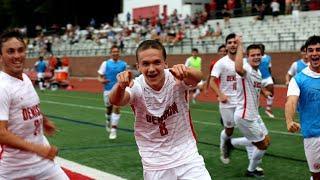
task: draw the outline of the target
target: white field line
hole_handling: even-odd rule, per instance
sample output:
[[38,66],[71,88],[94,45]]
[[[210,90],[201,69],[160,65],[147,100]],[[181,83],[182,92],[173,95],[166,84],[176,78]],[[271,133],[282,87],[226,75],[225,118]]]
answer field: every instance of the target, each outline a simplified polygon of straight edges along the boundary
[[55,160],[60,166],[72,171],[89,177],[98,180],[107,180],[105,179],[112,180],[124,180],[124,178],[119,177],[112,174],[107,173],[93,168],[76,163],[72,161],[67,160],[60,157],[56,157]]
[[[60,105],[74,107],[90,109],[103,110],[105,110],[105,108],[93,106],[82,105],[67,103],[65,103],[53,101],[42,100],[41,103],[55,104]],[[295,136],[303,136],[300,134],[292,133],[280,131],[268,130],[271,133],[284,135]],[[193,120],[192,122],[205,125],[221,126],[221,124],[217,123],[207,122],[197,121]],[[129,114],[133,115],[133,113],[134,112],[130,111],[121,110],[121,113]],[[218,111],[210,110],[201,110],[202,111],[213,112],[218,113]],[[192,109],[195,110],[199,110],[201,109]]]

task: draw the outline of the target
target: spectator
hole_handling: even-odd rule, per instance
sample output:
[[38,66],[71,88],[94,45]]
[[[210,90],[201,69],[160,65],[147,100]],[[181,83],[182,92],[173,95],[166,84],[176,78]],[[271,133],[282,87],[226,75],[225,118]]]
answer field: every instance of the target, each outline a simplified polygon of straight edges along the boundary
[[270,5],[270,6],[272,10],[273,21],[276,20],[278,20],[278,16],[280,12],[280,5],[278,1],[277,0],[273,0],[271,4]]

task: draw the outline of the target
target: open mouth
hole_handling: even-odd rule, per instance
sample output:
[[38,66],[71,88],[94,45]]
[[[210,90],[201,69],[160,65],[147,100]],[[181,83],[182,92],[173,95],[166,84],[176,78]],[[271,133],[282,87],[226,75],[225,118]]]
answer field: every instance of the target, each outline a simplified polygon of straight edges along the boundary
[[151,74],[147,75],[147,77],[152,79],[157,77],[157,74]]
[[320,59],[319,55],[318,57],[311,57],[311,61],[319,61]]

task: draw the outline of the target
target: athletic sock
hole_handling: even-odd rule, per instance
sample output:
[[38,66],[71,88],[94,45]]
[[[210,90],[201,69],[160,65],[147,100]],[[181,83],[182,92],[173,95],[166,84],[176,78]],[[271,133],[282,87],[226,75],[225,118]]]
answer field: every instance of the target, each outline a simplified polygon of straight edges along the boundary
[[200,94],[200,90],[198,89],[196,89],[195,93],[193,95],[193,99],[194,99]]
[[117,128],[120,118],[120,114],[112,113],[111,116],[111,127],[113,128]]
[[272,96],[268,96],[267,99],[267,105],[266,109],[268,110],[272,110],[271,109],[273,102],[274,97]]
[[227,136],[226,132],[225,134],[225,130],[224,128],[221,132],[220,137],[220,149],[222,149],[225,144],[226,140],[230,138],[231,137]]
[[261,162],[262,160],[262,158],[266,151],[264,150],[259,150],[257,147],[253,152],[252,159],[251,157],[250,162],[248,167],[248,171],[253,172],[255,169],[256,171],[256,169]]
[[231,144],[234,146],[253,146],[251,142],[251,140],[250,142],[247,138],[243,137],[238,137],[240,138],[231,138]]

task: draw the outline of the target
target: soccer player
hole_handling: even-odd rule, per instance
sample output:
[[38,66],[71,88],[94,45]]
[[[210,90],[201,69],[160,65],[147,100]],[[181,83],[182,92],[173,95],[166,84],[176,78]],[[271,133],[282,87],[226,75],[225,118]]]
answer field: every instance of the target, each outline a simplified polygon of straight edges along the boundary
[[300,49],[300,53],[301,59],[299,59],[294,62],[293,62],[288,71],[285,77],[286,81],[286,82],[287,87],[289,83],[291,79],[291,78],[300,72],[305,68],[308,66],[308,60],[306,56],[306,50],[305,45],[302,45]]
[[127,71],[120,73],[117,78],[118,82],[114,87],[109,95],[111,103],[118,106],[122,106],[130,104],[134,112],[135,120],[135,138],[139,149],[139,153],[142,159],[145,180],[158,179],[196,179],[207,180],[212,179],[206,169],[203,158],[198,152],[194,130],[192,125],[188,101],[188,91],[190,87],[195,87],[202,77],[202,73],[194,68],[189,68],[182,64],[175,65],[171,68],[167,70],[166,53],[165,49],[161,43],[155,40],[146,40],[141,43],[136,50],[137,68],[143,74],[133,80],[131,71]]
[[49,135],[55,133],[55,127],[53,123],[41,113],[39,98],[30,80],[27,75],[23,73],[23,69],[26,57],[26,47],[21,34],[18,30],[10,30],[3,33],[0,37],[0,58],[3,70],[0,74],[0,142],[1,146],[0,171],[0,179],[41,179],[64,180],[69,179],[61,168],[53,160],[58,152],[57,147],[50,145],[43,132]]
[[[310,172],[312,173],[313,180],[320,180],[320,111],[319,107],[320,105],[320,36],[312,36],[308,38],[305,44],[306,48],[306,57],[308,58],[310,65],[292,78],[289,83],[287,95],[287,101],[285,105],[285,113],[287,128],[289,132],[299,132],[301,127],[301,132],[303,136],[304,140],[304,149]],[[295,113],[298,104],[299,111],[300,123],[294,121]]]
[[266,107],[265,112],[270,118],[274,118],[276,116],[274,116],[272,111],[272,107],[274,96],[274,83],[272,78],[271,69],[272,65],[271,62],[271,58],[269,55],[265,54],[265,47],[263,44],[259,44],[261,45],[262,53],[262,59],[259,68],[260,71],[262,76],[262,87],[267,89],[268,91],[272,93],[272,94],[267,97],[267,103]]
[[40,56],[38,61],[36,61],[35,66],[34,64],[37,74],[37,78],[40,90],[45,90],[44,84],[45,82],[45,72],[47,68],[47,63],[44,59],[43,56]]
[[[209,74],[207,78],[205,91],[207,94],[207,89],[209,89],[210,84],[211,74],[210,74],[213,68],[213,67],[218,60],[227,55],[226,45],[225,47],[224,43],[222,46],[221,44],[218,48],[218,59],[215,59],[211,61],[209,69]],[[216,84],[219,84],[220,83],[218,79],[216,80]]]
[[[227,164],[230,162],[228,150],[226,142],[230,139],[233,133],[235,125],[234,114],[237,102],[236,93],[237,95],[237,87],[235,66],[234,62],[237,50],[236,34],[232,33],[226,37],[226,41],[227,55],[220,59],[214,66],[211,72],[211,79],[210,86],[213,90],[218,96],[218,100],[220,101],[219,106],[221,117],[223,121],[224,128],[221,132],[220,139],[220,152],[221,154],[220,159],[222,163]],[[241,138],[243,139],[236,142],[238,143],[233,145],[240,145],[245,146],[247,145],[245,138]],[[247,152],[248,150],[248,155],[250,155],[251,148],[246,146]],[[216,84],[217,79],[220,79],[220,85]]]
[[[237,122],[238,127],[242,134],[247,138],[242,141],[247,140],[248,146],[253,144],[255,147],[252,153],[249,164],[248,168],[245,175],[251,177],[263,177],[263,170],[259,170],[258,166],[261,162],[263,156],[266,150],[270,143],[270,139],[266,127],[259,114],[259,99],[261,91],[262,78],[259,70],[259,66],[261,62],[262,52],[260,45],[253,44],[248,46],[246,51],[247,55],[247,62],[243,60],[243,48],[241,36],[236,38],[238,48],[235,60],[235,69],[237,73],[237,102],[236,109],[234,115],[235,122]],[[266,95],[272,94],[271,92],[263,90],[262,92]],[[234,140],[239,139],[237,138],[231,140],[232,145]]]
[[[186,59],[185,66],[188,67],[193,68],[197,70],[201,71],[202,61],[201,56],[200,58],[198,49],[194,48],[192,50],[192,56]],[[196,101],[195,100],[198,95],[200,95],[202,89],[204,84],[204,81],[200,81],[196,87],[191,91],[193,91],[192,98],[192,103],[194,103],[195,105]]]
[[110,132],[109,137],[109,139],[116,139],[117,137],[117,128],[120,118],[120,107],[110,104],[108,95],[110,92],[112,88],[116,83],[117,81],[117,77],[116,79],[117,74],[126,70],[127,64],[124,60],[120,60],[120,48],[115,45],[111,47],[110,52],[110,59],[107,60],[102,63],[98,71],[99,76],[98,77],[98,81],[104,84],[104,94],[103,92],[104,102],[106,107],[106,111],[105,115],[106,119],[106,132]]

